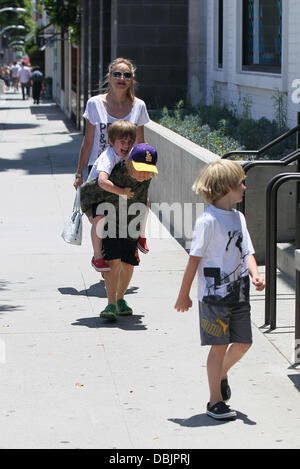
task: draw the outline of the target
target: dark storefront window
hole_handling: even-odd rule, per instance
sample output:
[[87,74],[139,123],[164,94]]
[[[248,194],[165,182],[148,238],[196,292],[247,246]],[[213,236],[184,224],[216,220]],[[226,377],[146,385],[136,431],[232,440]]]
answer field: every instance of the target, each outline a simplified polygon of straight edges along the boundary
[[281,73],[282,41],[282,0],[243,0],[243,70],[253,70],[272,73]]

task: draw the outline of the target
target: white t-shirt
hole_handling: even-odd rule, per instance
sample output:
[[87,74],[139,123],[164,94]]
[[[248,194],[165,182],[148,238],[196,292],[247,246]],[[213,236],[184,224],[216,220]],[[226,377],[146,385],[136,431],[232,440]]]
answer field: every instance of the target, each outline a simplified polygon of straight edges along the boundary
[[89,174],[87,181],[89,181],[98,177],[100,171],[105,171],[109,176],[115,165],[119,163],[123,158],[121,157],[114,151],[113,147],[110,146],[105,150],[101,154],[96,160]]
[[[115,121],[120,120],[120,118],[116,118],[108,114],[100,95],[92,97],[88,100],[83,117],[89,120],[89,121],[95,128],[94,142],[91,153],[89,158],[88,165],[93,165],[98,156],[105,150],[108,145],[108,139],[107,130],[109,125]],[[144,101],[135,97],[133,106],[129,114],[123,117],[122,120],[127,120],[136,125],[137,126],[142,126],[149,122],[150,120]]]
[[20,78],[20,82],[23,83],[28,83],[31,77],[31,71],[29,67],[25,66],[22,67],[21,66],[18,72],[18,77]]
[[18,77],[18,72],[20,68],[18,65],[12,65],[11,69],[12,77],[14,78]]
[[198,298],[200,302],[205,297],[209,297],[216,302],[229,298],[235,298],[235,301],[242,302],[245,295],[243,289],[245,284],[244,277],[248,278],[248,254],[254,254],[253,246],[248,232],[244,215],[240,212],[234,209],[230,211],[218,209],[211,204],[200,217],[196,221],[190,255],[202,258],[198,267]]

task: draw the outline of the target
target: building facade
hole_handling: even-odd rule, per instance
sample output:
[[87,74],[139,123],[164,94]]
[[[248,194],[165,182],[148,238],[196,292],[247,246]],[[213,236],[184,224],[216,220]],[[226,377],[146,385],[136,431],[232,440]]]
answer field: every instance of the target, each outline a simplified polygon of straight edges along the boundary
[[[246,110],[255,119],[266,117],[271,120],[275,118],[285,119],[288,126],[292,128],[296,123],[300,99],[300,65],[298,48],[300,40],[300,18],[299,1],[293,0],[190,0],[189,31],[189,79],[188,83],[190,103],[196,105],[202,100],[207,103],[217,100],[231,105],[241,113]],[[196,23],[202,25],[197,30]]]
[[281,118],[290,127],[295,126],[300,103],[300,62],[298,58],[298,46],[300,38],[300,11],[298,7],[298,0],[81,0],[82,15],[81,46],[72,45],[66,36],[46,49],[53,55],[49,62],[53,68],[54,94],[58,103],[80,128],[83,124],[82,115],[87,99],[100,91],[109,63],[116,57],[125,57],[133,60],[137,67],[137,96],[145,100],[149,109],[175,106],[182,98],[187,105],[196,106],[201,102],[207,104],[214,102],[226,103],[239,113],[246,113],[256,119],[265,117],[271,120]]

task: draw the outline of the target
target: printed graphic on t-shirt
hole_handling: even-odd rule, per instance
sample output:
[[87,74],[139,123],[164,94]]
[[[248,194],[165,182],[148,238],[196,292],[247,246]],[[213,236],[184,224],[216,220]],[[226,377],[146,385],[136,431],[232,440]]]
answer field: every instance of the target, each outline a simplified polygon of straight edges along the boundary
[[104,151],[107,146],[106,137],[107,133],[105,133],[105,130],[109,128],[110,123],[106,124],[104,123],[100,123],[99,128],[100,132],[99,133],[99,154],[100,154]]
[[229,305],[235,303],[243,303],[249,300],[249,283],[247,263],[247,258],[249,254],[248,250],[245,250],[243,243],[243,235],[241,231],[228,231],[228,238],[226,243],[224,246],[224,257],[229,256],[233,258],[239,259],[234,270],[229,271],[225,271],[218,267],[204,267],[203,271],[206,281],[206,289],[204,294],[203,301],[211,303],[216,303],[225,305]]

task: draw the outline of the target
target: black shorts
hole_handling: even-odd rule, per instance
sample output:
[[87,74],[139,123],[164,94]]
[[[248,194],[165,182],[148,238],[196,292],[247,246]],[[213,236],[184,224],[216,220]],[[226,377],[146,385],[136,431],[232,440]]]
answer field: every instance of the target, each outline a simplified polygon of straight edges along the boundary
[[135,240],[130,239],[126,238],[110,238],[106,237],[102,239],[102,244],[103,256],[106,261],[112,260],[119,259],[123,262],[135,266],[139,265],[140,259],[138,253],[137,243],[137,239]]
[[[100,215],[104,215],[105,217],[105,213],[97,213],[98,206],[106,202],[99,202],[92,204],[91,208],[92,212],[92,215],[93,219],[99,216]],[[99,211],[101,212],[101,207],[99,207]]]

